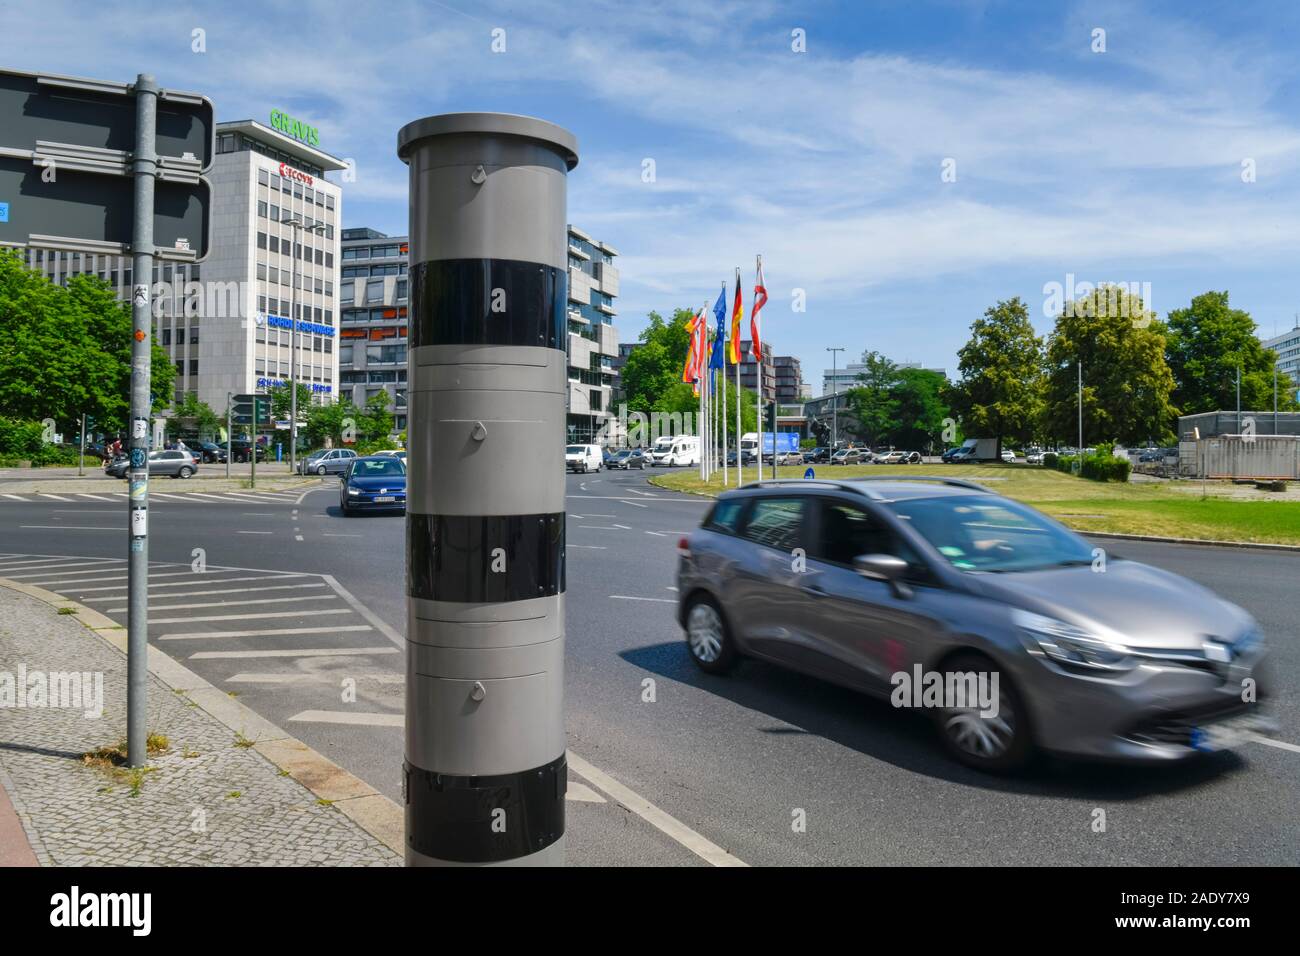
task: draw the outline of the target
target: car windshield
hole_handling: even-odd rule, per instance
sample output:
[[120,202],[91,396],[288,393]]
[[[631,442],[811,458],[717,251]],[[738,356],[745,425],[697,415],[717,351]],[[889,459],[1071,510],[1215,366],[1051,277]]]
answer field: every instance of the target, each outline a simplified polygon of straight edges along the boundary
[[1092,548],[1083,539],[1049,522],[1036,512],[1020,503],[988,495],[960,495],[897,501],[890,504],[891,509],[937,549],[955,567],[964,571],[1013,572],[1079,564],[1092,564]]
[[351,478],[359,478],[401,476],[405,474],[404,465],[400,460],[392,457],[386,457],[378,459],[359,459],[353,464]]
[[585,454],[586,452],[585,446],[576,445],[566,446],[566,454],[577,455]]

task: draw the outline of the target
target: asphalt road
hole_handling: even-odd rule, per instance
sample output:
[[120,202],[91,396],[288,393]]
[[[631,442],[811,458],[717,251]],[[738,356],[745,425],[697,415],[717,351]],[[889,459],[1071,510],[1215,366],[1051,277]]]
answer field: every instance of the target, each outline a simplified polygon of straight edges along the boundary
[[[1051,761],[1020,778],[990,778],[962,768],[943,755],[924,720],[819,681],[748,661],[729,677],[704,676],[689,661],[674,615],[675,544],[697,523],[707,503],[649,486],[644,472],[569,477],[566,705],[570,751],[692,831],[661,832],[635,812],[583,785],[570,791],[569,856],[573,864],[701,864],[700,844],[720,846],[748,864],[1297,864],[1300,856],[1300,707],[1288,692],[1300,682],[1295,589],[1300,554],[1097,539],[1110,555],[1147,561],[1200,581],[1253,612],[1271,640],[1279,747],[1256,743],[1174,768],[1116,768]],[[397,800],[400,792],[404,595],[404,525],[401,516],[340,517],[336,481],[304,494],[189,496],[156,500],[151,521],[151,641]],[[0,498],[0,575],[40,584],[124,620],[125,503],[62,495],[65,500]],[[191,568],[200,547],[208,569],[200,580]],[[1096,809],[1105,810],[1106,830],[1095,832]],[[355,681],[356,701],[344,700],[347,680]]]

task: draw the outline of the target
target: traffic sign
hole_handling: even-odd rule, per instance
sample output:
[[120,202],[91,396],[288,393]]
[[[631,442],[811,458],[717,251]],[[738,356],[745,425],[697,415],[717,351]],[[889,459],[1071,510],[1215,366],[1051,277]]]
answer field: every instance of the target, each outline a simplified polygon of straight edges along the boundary
[[136,85],[56,75],[0,70],[0,244],[123,256],[141,250],[171,261],[196,261],[205,257],[209,247],[211,188],[201,174],[210,168],[215,150],[215,119],[211,101],[199,94],[150,88],[157,100],[153,140],[156,162],[150,174],[155,180],[154,250],[132,249],[137,123]]
[[232,399],[232,412],[231,419],[234,424],[263,426],[270,425],[271,416],[271,401],[269,396],[252,393],[235,395]]
[[[132,84],[0,69],[0,145],[15,150],[55,149],[74,143],[83,149],[82,163],[122,161],[134,150],[137,117],[134,90]],[[159,90],[154,147],[165,168],[183,169],[191,165],[195,174],[209,171],[215,151],[215,119],[212,101],[202,95],[174,90]]]

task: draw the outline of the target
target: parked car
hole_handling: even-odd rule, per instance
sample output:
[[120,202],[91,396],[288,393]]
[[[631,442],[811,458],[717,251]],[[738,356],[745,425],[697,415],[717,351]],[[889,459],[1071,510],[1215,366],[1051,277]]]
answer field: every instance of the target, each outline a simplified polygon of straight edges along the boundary
[[231,454],[235,462],[248,463],[252,454],[252,449],[256,448],[256,460],[260,462],[265,461],[267,454],[267,448],[261,444],[254,445],[245,440],[233,440],[231,444]]
[[1014,463],[1017,459],[1013,450],[1004,448],[1001,452],[1001,460],[1005,463]]
[[803,461],[811,464],[825,462],[829,459],[830,450],[824,446],[818,446],[803,452]]
[[1042,465],[1043,461],[1044,452],[1040,450],[1027,452],[1026,458],[1026,462],[1031,465],[1036,464]]
[[941,461],[945,463],[951,462],[953,458],[964,450],[960,446],[954,446],[944,451],[941,456]]
[[314,474],[322,476],[329,474],[341,474],[346,471],[349,464],[358,457],[354,450],[345,448],[321,449],[313,452],[297,462],[297,472],[302,475]]
[[[188,479],[197,472],[199,466],[194,456],[189,452],[177,449],[150,451],[148,458],[148,475],[153,476],[166,476],[174,478]],[[111,477],[127,478],[129,471],[129,457],[123,456],[105,463],[105,474]]]
[[[1037,749],[1095,760],[1166,763],[1229,747],[1275,726],[1260,704],[1243,701],[1242,682],[1253,679],[1261,700],[1268,692],[1264,637],[1251,615],[1200,585],[1160,568],[1111,556],[1102,575],[1095,572],[1092,542],[1023,504],[969,482],[930,477],[918,479],[789,480],[724,492],[698,528],[679,543],[678,614],[690,658],[707,673],[723,673],[747,655],[930,712],[943,745],[957,760],[985,771],[1005,771],[1023,765]],[[924,701],[918,688],[936,681],[942,693]],[[957,676],[981,698],[956,695]],[[793,566],[789,554],[805,548],[806,561]]]
[[872,462],[872,453],[869,449],[849,448],[837,450],[830,458],[830,465],[866,464]]
[[567,471],[584,473],[601,471],[604,465],[603,455],[599,446],[588,444],[574,444],[566,446],[565,460]]
[[406,464],[394,455],[355,456],[349,460],[340,480],[340,509],[345,518],[363,510],[404,510],[406,506]]
[[223,463],[226,459],[226,446],[211,442],[199,442],[189,446],[190,450],[198,454],[201,463]]
[[804,456],[801,452],[795,451],[786,451],[777,454],[776,459],[777,466],[788,465],[802,465],[804,462]]

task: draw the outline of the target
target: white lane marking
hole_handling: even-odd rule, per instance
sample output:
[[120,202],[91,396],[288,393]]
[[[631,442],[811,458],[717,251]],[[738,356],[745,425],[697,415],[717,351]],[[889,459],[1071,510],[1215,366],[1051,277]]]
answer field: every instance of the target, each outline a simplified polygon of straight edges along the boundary
[[50,493],[38,493],[38,497],[43,497],[52,498],[56,500],[68,502],[74,499],[64,497]]
[[620,595],[609,595],[610,599],[614,599],[640,601],[667,603],[677,603],[676,599],[668,599],[647,597]]
[[301,534],[297,534],[296,536],[295,534],[295,540],[300,542],[304,540],[304,538]]
[[726,867],[747,867],[745,863],[605,773],[599,770],[570,750],[567,755],[568,766],[595,787],[713,866]]
[[35,584],[52,583],[58,581],[65,581],[71,585],[79,583],[96,583],[102,580],[112,580],[116,578],[105,578],[100,576],[118,571],[125,570],[121,565],[93,570],[72,570],[65,572],[58,568],[44,568],[33,572],[9,576],[14,580],[25,580],[33,578],[44,578],[45,580],[31,582]]
[[3,497],[22,502],[26,502],[30,500],[14,494],[5,493]]
[[[614,518],[618,515],[610,514],[590,514],[584,517],[587,518]],[[585,516],[573,514],[572,517],[581,519]]]
[[[312,595],[310,596],[269,598],[249,600],[222,600],[218,601],[165,605],[151,605],[149,609],[151,614],[156,611],[165,611],[217,607],[239,607],[275,603],[285,603],[309,601],[321,602],[336,599],[336,595]],[[123,613],[129,611],[128,607],[116,607],[108,609],[105,613]]]
[[85,526],[49,525],[20,525],[20,528],[26,529],[45,530],[86,530],[109,531],[121,532],[125,530],[125,525],[117,527]]
[[97,566],[102,564],[106,561],[122,562],[126,559],[104,559],[88,560],[42,559],[12,563],[0,564],[0,571],[7,571],[17,569],[42,569],[46,571],[52,571],[61,568],[74,567]]
[[[682,503],[700,505],[709,505],[713,504],[713,499],[695,498],[676,498],[655,496],[657,503]],[[645,507],[636,501],[624,496],[567,495],[564,497],[575,499],[604,500],[620,501],[626,503],[636,504]]]
[[400,652],[397,648],[385,646],[372,647],[344,648],[322,648],[287,650],[229,651],[210,651],[200,652],[190,655],[189,659],[239,659],[305,657],[362,656],[377,654],[395,654]]
[[271,517],[275,515],[271,513],[241,513],[241,516],[248,516]]
[[649,535],[658,536],[662,537],[667,536],[665,533],[646,530],[644,533]]
[[634,494],[640,495],[645,497],[656,498],[660,496],[651,493],[647,493],[634,488],[627,489]]
[[275,533],[272,531],[252,531],[242,530],[237,532],[239,534],[259,534],[257,535],[265,534],[269,535]]
[[571,548],[582,549],[604,550],[608,549],[603,546],[577,545],[579,544],[566,543],[566,550]]
[[[168,598],[237,593],[241,594],[266,591],[273,591],[293,589],[322,588],[327,586],[323,583],[309,583],[305,584],[282,585],[267,587],[251,587],[169,593],[158,597]],[[123,600],[119,595],[93,598],[83,598],[84,603],[98,603],[118,601]],[[178,586],[177,584],[161,585],[161,587]],[[213,583],[226,583],[220,580]],[[123,588],[114,588],[115,591]]]
[[667,586],[665,589],[672,592],[677,592],[678,588],[674,586]]
[[622,503],[633,506],[638,507],[643,509],[648,508],[648,505],[643,504],[639,502],[628,499],[623,499]]
[[[226,679],[226,683],[280,684],[314,683],[339,684],[339,678],[332,674],[274,673],[252,672],[237,673]],[[392,685],[401,685],[405,683],[405,675],[394,673],[375,673],[369,674],[347,675],[361,682],[365,682]]]
[[399,648],[405,650],[406,642],[403,636],[398,634],[395,630],[354,596],[331,575],[320,576],[359,614],[373,626],[382,633]]
[[570,779],[566,785],[566,800],[577,802],[596,803],[606,803],[606,799],[586,785]]
[[1300,746],[1260,735],[1253,735],[1249,738],[1254,742],[1300,754]]
[[[322,536],[339,537],[362,537],[362,534],[344,533],[322,533]],[[301,535],[298,540],[302,540]]]
[[98,501],[113,502],[112,498],[102,496],[88,493],[78,493],[79,497],[86,498]]
[[619,530],[621,526],[598,526],[578,525],[577,528],[591,530]]
[[164,634],[158,639],[165,640],[214,639],[294,635],[309,634],[331,634],[343,632],[360,632],[372,630],[369,625],[349,625],[333,627],[311,627],[231,631],[214,631]]
[[322,610],[305,610],[281,612],[269,612],[244,614],[192,616],[176,618],[151,619],[150,624],[187,623],[191,622],[225,620],[259,620],[276,618],[317,616],[354,613],[351,609],[341,608]]
[[[297,578],[309,576],[302,573],[285,573],[283,574],[269,574],[228,578],[219,578],[213,577],[210,583],[221,584],[245,581],[261,581],[288,578]],[[78,589],[78,595],[94,592],[127,590],[128,585],[116,585],[112,586]],[[187,581],[156,584],[151,581],[149,585],[150,590],[157,588],[184,587],[198,582]],[[206,573],[214,575],[225,572],[213,571]],[[150,574],[152,578],[159,576]],[[196,574],[196,577],[203,577]]]
[[404,714],[399,714],[311,710],[306,710],[288,718],[290,722],[306,722],[327,723],[341,725],[396,727],[404,727]]
[[628,526],[622,525],[617,523],[614,523],[613,527],[624,530],[633,530]]

